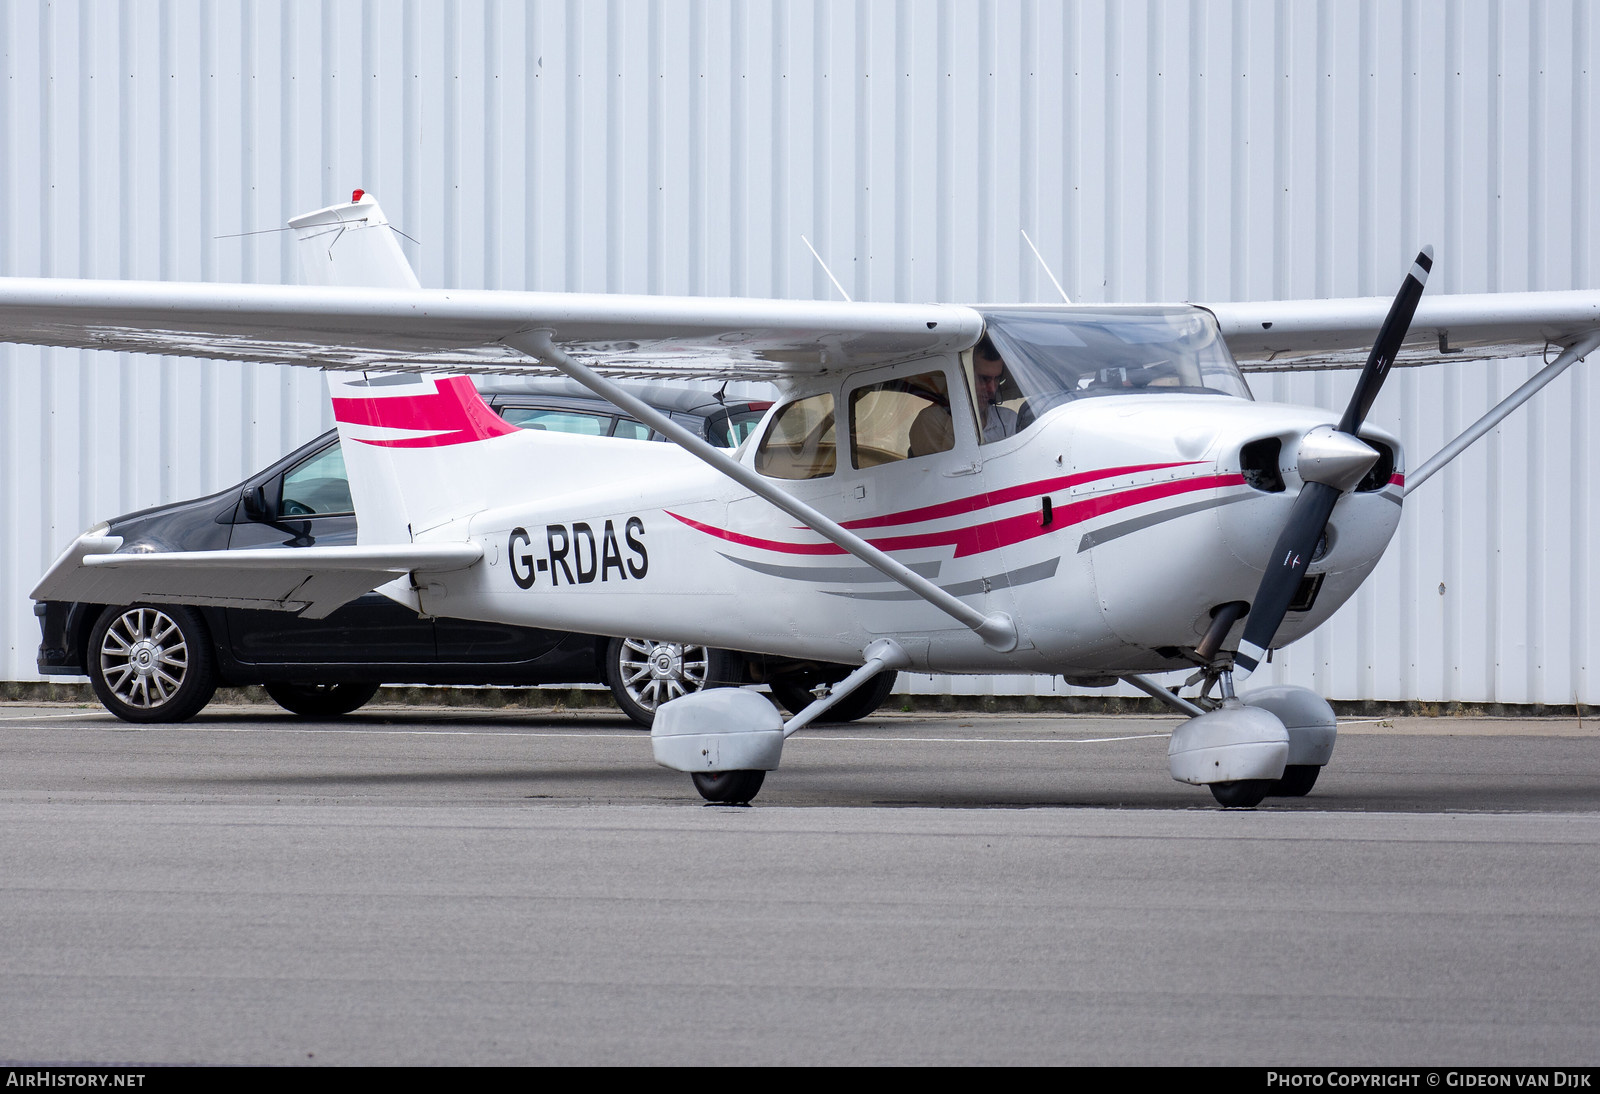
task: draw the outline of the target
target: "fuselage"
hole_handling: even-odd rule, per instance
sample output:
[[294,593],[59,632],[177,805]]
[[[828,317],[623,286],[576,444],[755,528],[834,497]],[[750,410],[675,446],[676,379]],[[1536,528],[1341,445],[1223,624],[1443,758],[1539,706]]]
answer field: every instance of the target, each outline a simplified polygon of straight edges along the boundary
[[[1005,613],[1017,627],[1017,649],[996,652],[960,623],[683,450],[655,443],[520,432],[479,441],[463,490],[500,503],[417,533],[419,539],[473,539],[484,547],[484,564],[433,580],[415,595],[427,613],[616,634],[640,633],[762,653],[849,662],[874,638],[892,635],[925,671],[1114,674],[1183,667],[1180,651],[1201,639],[1218,604],[1251,598],[1300,484],[1293,459],[1299,437],[1336,417],[1323,410],[1259,403],[1228,394],[1148,390],[1071,400],[1047,408],[1012,436],[982,444],[957,382],[961,362],[934,358],[810,382],[780,401],[736,458],[984,613]],[[1399,444],[1378,430],[1365,430],[1391,457],[1338,505],[1303,598],[1282,625],[1279,645],[1294,640],[1328,618],[1372,571],[1399,522],[1401,469]],[[868,450],[860,435],[880,393],[922,389],[943,372],[956,426],[940,452]],[[837,421],[815,413],[813,437],[784,424],[785,409],[807,399],[837,409]]]

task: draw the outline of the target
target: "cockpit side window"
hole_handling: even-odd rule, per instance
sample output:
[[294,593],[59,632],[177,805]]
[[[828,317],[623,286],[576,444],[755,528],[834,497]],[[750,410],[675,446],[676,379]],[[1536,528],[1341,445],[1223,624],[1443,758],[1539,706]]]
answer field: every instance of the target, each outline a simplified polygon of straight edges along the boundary
[[755,468],[758,473],[771,478],[798,480],[818,478],[833,474],[836,468],[836,428],[834,395],[828,392],[799,399],[780,410],[760,443],[755,455]]
[[1019,429],[1018,407],[1025,401],[1000,350],[987,334],[974,348],[962,355],[963,369],[977,418],[980,444],[985,444],[1014,435]]
[[865,386],[851,392],[849,397],[852,467],[861,469],[950,450],[956,444],[948,379],[943,371],[936,371]]

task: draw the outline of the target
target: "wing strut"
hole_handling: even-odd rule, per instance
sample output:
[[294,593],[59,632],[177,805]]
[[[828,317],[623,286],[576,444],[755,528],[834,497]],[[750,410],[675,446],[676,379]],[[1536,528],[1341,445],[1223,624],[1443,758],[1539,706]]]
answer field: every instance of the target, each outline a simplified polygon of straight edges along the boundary
[[991,648],[1006,653],[1016,648],[1018,639],[1014,624],[1006,613],[985,614],[972,607],[785,491],[658,411],[572,358],[554,345],[551,330],[543,328],[510,335],[503,342],[540,362],[549,363],[579,383],[655,429],[704,462],[761,497],[974,631]]
[[1575,341],[1552,362],[1535,374],[1427,461],[1415,472],[1407,476],[1403,496],[1407,496],[1430,477],[1452,461],[1483,435],[1577,361],[1583,359],[1600,345],[1600,328],[1589,332]]

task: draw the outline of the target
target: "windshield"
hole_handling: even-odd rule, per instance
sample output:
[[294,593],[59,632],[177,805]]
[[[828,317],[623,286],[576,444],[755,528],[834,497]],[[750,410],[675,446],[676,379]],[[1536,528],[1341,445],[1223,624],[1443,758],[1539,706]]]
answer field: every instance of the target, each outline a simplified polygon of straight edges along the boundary
[[1251,398],[1250,392],[1210,314],[1194,307],[1123,307],[986,311],[987,336],[1004,364],[996,403],[1017,412],[1016,430],[1024,429],[1044,411],[1065,401],[1106,395],[1191,393]]

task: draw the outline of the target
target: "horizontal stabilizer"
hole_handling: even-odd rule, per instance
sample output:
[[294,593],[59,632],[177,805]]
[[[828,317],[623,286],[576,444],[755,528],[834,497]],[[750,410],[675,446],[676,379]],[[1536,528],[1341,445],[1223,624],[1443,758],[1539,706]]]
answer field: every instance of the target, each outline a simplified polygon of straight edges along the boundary
[[297,612],[309,619],[323,618],[344,604],[407,573],[440,573],[466,569],[482,559],[482,548],[470,543],[345,546],[224,551],[115,553],[122,544],[121,537],[87,534],[78,538],[57,560],[30,595],[33,599],[108,604],[150,602]]

